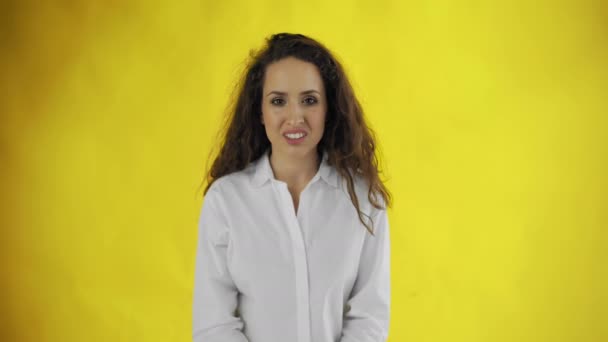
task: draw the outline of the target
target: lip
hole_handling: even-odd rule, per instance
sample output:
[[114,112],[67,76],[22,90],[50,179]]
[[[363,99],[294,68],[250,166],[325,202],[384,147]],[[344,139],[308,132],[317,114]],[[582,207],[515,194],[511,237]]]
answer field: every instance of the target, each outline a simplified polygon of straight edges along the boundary
[[[284,132],[283,135],[289,145],[296,145],[301,143],[302,142],[307,138],[308,134],[309,133],[302,129],[292,129],[294,130],[289,130]],[[298,139],[291,139],[285,136],[287,134],[293,134],[295,133],[305,133],[303,134],[305,135]]]
[[283,135],[288,134],[300,133],[304,133],[304,134],[308,135],[308,132],[306,130],[302,129],[292,129],[285,131],[282,133]]

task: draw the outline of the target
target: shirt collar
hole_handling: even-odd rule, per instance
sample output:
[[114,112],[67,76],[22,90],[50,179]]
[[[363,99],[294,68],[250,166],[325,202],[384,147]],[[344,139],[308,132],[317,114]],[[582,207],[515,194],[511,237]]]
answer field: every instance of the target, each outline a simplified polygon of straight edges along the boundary
[[[269,147],[255,163],[253,167],[254,171],[251,180],[253,186],[258,187],[264,184],[268,180],[275,179],[274,174],[271,167],[269,157],[270,149]],[[332,166],[328,164],[328,155],[326,151],[323,152],[319,169],[311,181],[312,182],[319,178],[323,179],[328,184],[338,189],[338,175],[336,170]]]

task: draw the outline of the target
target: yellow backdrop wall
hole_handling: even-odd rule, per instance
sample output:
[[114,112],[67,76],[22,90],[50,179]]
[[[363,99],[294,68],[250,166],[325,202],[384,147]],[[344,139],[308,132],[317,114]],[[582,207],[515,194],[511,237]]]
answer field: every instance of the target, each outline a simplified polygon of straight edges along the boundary
[[390,213],[392,249],[392,318],[389,342],[608,341],[608,181],[608,98],[608,10],[604,1],[306,1],[60,1],[4,0],[0,6],[0,228],[0,341],[189,341],[191,337],[191,306],[197,219],[202,199],[198,186],[231,88],[249,50],[261,46],[264,37],[277,32],[299,32],[321,40],[344,62],[370,123],[378,134],[389,187],[396,199]]

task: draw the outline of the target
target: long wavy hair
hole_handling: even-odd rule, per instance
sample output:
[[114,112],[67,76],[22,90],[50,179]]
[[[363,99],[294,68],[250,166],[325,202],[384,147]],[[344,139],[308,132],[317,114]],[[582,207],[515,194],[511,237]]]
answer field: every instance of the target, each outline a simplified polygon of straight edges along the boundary
[[[378,159],[376,155],[377,145],[374,132],[365,122],[363,110],[341,64],[323,44],[302,34],[279,33],[266,38],[264,47],[258,50],[250,50],[249,58],[244,71],[233,90],[232,98],[226,110],[227,114],[222,129],[218,132],[219,152],[210,153],[209,157],[216,156],[206,175],[207,186],[204,191],[205,195],[212,183],[222,176],[244,169],[251,162],[259,158],[271,145],[264,128],[259,119],[261,115],[263,86],[266,68],[272,63],[287,57],[293,57],[313,64],[318,68],[325,86],[327,105],[326,121],[323,135],[317,147],[317,151],[321,156],[324,149],[328,155],[328,164],[333,166],[346,181],[351,200],[358,213],[359,219],[369,232],[374,236],[373,225],[370,217],[360,209],[354,183],[357,174],[367,182],[369,202],[377,209],[385,209],[392,206],[390,193],[379,177]],[[365,222],[364,215],[368,218],[372,226]]]

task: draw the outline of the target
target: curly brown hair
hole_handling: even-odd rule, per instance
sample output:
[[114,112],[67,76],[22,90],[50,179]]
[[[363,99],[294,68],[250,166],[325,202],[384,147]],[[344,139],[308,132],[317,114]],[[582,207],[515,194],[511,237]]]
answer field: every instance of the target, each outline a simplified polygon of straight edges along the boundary
[[[259,50],[250,50],[248,63],[238,83],[233,90],[232,99],[229,103],[223,127],[218,133],[219,153],[210,153],[209,157],[216,155],[212,165],[206,175],[207,185],[203,193],[206,194],[212,183],[222,176],[244,169],[251,162],[259,158],[271,145],[260,121],[262,94],[265,72],[269,64],[288,57],[293,57],[313,64],[318,68],[325,86],[327,102],[327,116],[323,135],[317,146],[319,155],[325,150],[328,156],[328,164],[333,166],[347,183],[348,192],[361,222],[373,236],[373,228],[363,221],[363,216],[371,218],[360,209],[354,183],[357,176],[365,180],[368,187],[368,198],[371,205],[378,209],[386,209],[382,204],[391,207],[391,195],[379,177],[378,159],[376,155],[377,144],[374,131],[366,124],[362,108],[341,64],[323,44],[302,34],[278,33],[266,38],[266,44]],[[377,199],[380,195],[382,202]]]

